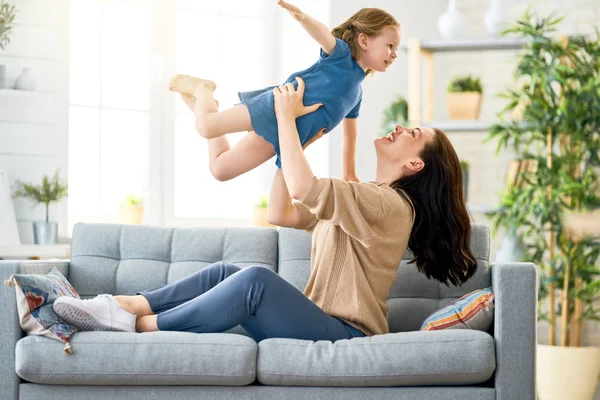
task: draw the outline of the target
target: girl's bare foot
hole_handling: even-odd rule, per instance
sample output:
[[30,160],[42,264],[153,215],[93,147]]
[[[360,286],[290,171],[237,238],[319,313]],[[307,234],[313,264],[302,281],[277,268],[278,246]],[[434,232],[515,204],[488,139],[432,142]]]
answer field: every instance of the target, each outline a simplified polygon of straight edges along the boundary
[[216,88],[216,84],[212,81],[198,78],[188,75],[180,74],[176,74],[169,82],[169,90],[175,92],[184,93],[188,94],[193,95],[196,89],[199,85],[203,86],[211,92],[213,92]]
[[[192,95],[184,93],[180,93],[180,96],[189,109],[194,112],[195,108],[196,98]],[[219,104],[217,100],[216,99],[214,100],[218,109]]]

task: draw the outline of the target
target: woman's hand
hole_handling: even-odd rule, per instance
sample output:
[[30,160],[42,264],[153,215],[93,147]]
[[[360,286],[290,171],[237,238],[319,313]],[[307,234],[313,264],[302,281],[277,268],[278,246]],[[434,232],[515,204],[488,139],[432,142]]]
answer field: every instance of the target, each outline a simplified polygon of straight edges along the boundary
[[305,14],[298,8],[282,0],[277,0],[277,4],[288,11],[293,18],[300,22],[301,22],[305,19]]
[[305,88],[304,82],[301,77],[296,77],[298,84],[298,90],[295,89],[292,83],[288,83],[280,86],[273,89],[275,109],[276,115],[278,120],[286,119],[290,119],[294,120],[299,117],[315,111],[323,105],[319,103],[308,106],[304,106],[302,101]]

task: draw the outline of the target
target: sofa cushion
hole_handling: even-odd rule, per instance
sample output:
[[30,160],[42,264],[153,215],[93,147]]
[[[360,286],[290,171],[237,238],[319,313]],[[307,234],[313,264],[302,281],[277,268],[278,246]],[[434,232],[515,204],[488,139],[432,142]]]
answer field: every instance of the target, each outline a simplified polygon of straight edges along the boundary
[[412,386],[435,385],[462,385],[482,383],[491,377],[495,369],[495,355],[493,338],[488,333],[468,330],[445,330],[441,331],[422,331],[395,333],[333,342],[325,341],[312,341],[289,339],[269,339],[261,341],[258,345],[257,377],[260,383],[268,385],[297,386]]
[[60,355],[56,346],[60,344],[45,337],[29,336],[21,339],[16,346],[16,373],[22,378],[30,382],[45,384],[85,385],[223,385],[238,386],[250,384],[255,380],[257,345],[255,341],[245,336],[221,333],[201,334],[178,332],[129,333],[121,332],[80,332],[72,338],[74,353],[69,357]]
[[479,289],[467,294],[460,298],[451,302],[446,306],[435,312],[426,319],[421,327],[421,330],[470,329],[488,331],[493,321],[494,315],[494,295],[491,287],[483,289]]

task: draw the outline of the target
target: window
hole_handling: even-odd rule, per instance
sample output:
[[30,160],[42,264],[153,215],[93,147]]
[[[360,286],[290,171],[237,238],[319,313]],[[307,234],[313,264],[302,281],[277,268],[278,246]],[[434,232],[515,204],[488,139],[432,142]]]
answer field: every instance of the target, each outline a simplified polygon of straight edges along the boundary
[[[71,0],[70,36],[69,215],[70,226],[79,221],[112,222],[118,206],[128,195],[144,196],[147,222],[162,225],[245,225],[258,198],[268,192],[275,169],[273,159],[254,170],[228,182],[217,182],[208,171],[207,142],[195,132],[193,115],[175,93],[167,91],[168,78],[174,73],[185,73],[214,80],[218,86],[215,94],[222,110],[238,103],[237,92],[256,89],[280,83],[291,73],[307,67],[318,58],[319,47],[287,13],[270,0],[234,0],[208,1],[184,0]],[[329,145],[325,136],[306,151],[314,173],[323,177],[329,173]],[[316,18],[328,24],[329,2],[322,0],[302,0],[294,3]],[[244,132],[227,135],[232,146],[244,136]]]

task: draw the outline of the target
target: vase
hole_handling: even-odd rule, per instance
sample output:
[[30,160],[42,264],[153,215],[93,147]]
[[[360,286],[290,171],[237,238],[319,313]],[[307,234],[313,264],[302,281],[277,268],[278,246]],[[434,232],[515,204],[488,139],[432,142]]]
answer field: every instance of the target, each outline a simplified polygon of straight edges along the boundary
[[14,88],[20,90],[27,90],[31,91],[35,90],[36,86],[36,82],[31,72],[30,68],[23,68],[21,73],[16,80]]
[[144,207],[141,205],[133,205],[129,204],[121,203],[118,208],[117,213],[117,222],[121,224],[142,224],[144,216]]
[[508,16],[507,14],[505,0],[491,0],[490,6],[484,18],[484,23],[487,30],[490,36],[494,37],[498,37],[504,30],[508,28],[509,24]]
[[0,89],[4,88],[5,84],[6,74],[6,66],[4,65],[0,65]]
[[34,233],[34,243],[38,245],[50,245],[58,243],[58,222],[33,221]]
[[594,346],[571,347],[553,346],[537,344],[536,374],[538,398],[542,400],[592,400],[596,389],[600,372],[600,347]]
[[507,230],[504,235],[502,241],[500,250],[496,254],[495,262],[519,262],[522,258],[525,250],[524,245],[520,237],[513,232]]
[[461,12],[457,9],[455,0],[449,0],[447,10],[438,20],[438,30],[443,39],[449,40],[458,38],[464,30],[466,19]]
[[268,222],[267,215],[267,208],[261,207],[255,207],[252,214],[251,223],[253,226],[262,227],[274,227],[274,225],[273,225]]
[[447,94],[447,101],[449,116],[451,120],[477,120],[479,116],[481,105],[482,94],[478,92],[452,92]]

